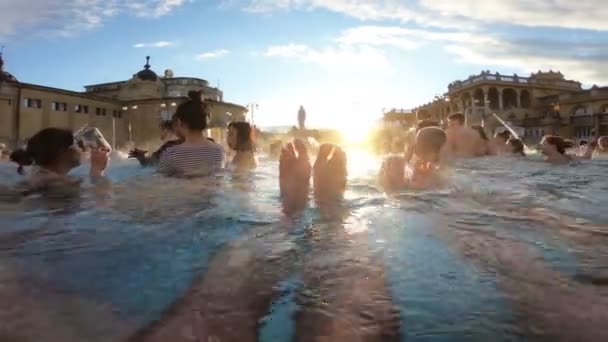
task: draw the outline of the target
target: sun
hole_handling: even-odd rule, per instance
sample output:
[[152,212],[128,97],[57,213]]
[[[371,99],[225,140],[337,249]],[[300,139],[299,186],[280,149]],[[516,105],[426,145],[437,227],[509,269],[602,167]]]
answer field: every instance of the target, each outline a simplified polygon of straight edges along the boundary
[[351,122],[345,121],[343,126],[339,127],[339,129],[345,142],[353,144],[360,143],[367,141],[369,136],[370,130],[370,126],[363,124],[359,122]]

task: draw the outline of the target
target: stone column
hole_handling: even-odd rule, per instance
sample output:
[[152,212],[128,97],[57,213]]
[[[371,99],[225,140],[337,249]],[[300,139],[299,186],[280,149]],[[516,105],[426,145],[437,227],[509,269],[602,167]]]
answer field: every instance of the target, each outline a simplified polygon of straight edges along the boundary
[[601,120],[602,114],[600,113],[595,113],[597,114],[593,114],[595,135],[593,136],[598,137],[600,136]]
[[481,126],[485,128],[486,124],[486,117],[489,107],[489,89],[485,87],[483,89],[482,87],[483,93],[483,99],[484,103],[483,108],[483,112],[481,116]]
[[501,88],[497,88],[499,101],[499,110],[502,111],[504,110],[504,104],[503,93],[503,89]]
[[521,108],[521,90],[517,89],[516,91],[517,97],[516,102],[516,106],[517,108]]

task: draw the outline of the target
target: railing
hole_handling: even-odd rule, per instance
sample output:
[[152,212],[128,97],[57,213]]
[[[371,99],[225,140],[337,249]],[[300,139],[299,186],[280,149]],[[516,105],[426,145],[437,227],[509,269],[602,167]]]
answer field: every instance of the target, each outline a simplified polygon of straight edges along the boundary
[[592,126],[594,123],[594,115],[586,115],[584,116],[574,116],[570,118],[570,123],[574,125],[587,126]]
[[449,91],[451,91],[486,81],[520,85],[526,85],[530,84],[541,85],[554,86],[576,90],[581,89],[580,83],[570,81],[560,80],[556,81],[525,77],[521,77],[516,75],[511,76],[496,74],[482,74],[469,77],[469,78],[463,81],[455,81],[448,86]]

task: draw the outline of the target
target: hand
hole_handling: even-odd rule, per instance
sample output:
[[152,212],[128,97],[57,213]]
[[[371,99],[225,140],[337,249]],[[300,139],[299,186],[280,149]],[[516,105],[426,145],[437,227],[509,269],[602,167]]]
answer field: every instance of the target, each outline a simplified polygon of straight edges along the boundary
[[134,158],[139,159],[145,157],[145,155],[147,152],[148,151],[137,149],[139,148],[135,148],[135,149],[129,151],[128,158]]
[[92,150],[90,159],[91,161],[90,171],[90,175],[94,177],[100,177],[104,175],[104,172],[108,165],[110,160],[109,155],[109,151],[105,149],[99,148],[101,149]]
[[320,147],[313,171],[314,189],[316,197],[329,198],[336,198],[342,195],[346,188],[347,174],[347,158],[345,153],[339,146],[332,144],[324,144]]

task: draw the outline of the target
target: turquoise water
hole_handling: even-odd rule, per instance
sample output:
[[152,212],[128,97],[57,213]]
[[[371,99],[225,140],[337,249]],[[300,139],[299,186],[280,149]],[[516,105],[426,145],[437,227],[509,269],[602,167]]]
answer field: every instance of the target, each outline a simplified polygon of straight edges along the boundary
[[[604,287],[608,280],[608,198],[607,161],[595,161],[575,166],[550,167],[535,160],[491,158],[459,162],[447,173],[450,185],[436,192],[405,192],[389,198],[376,189],[374,177],[381,161],[362,152],[349,151],[349,186],[343,202],[330,208],[318,208],[313,200],[301,213],[286,216],[278,196],[277,162],[262,158],[261,167],[252,175],[238,177],[228,174],[209,180],[168,180],[117,156],[108,172],[112,189],[96,193],[89,187],[78,200],[51,205],[39,199],[0,202],[0,301],[0,340],[95,341],[150,340],[151,333],[167,329],[184,308],[199,310],[220,323],[214,334],[219,340],[306,341],[326,336],[325,340],[426,341],[608,340],[608,293]],[[12,165],[0,164],[3,185],[18,181]]]

